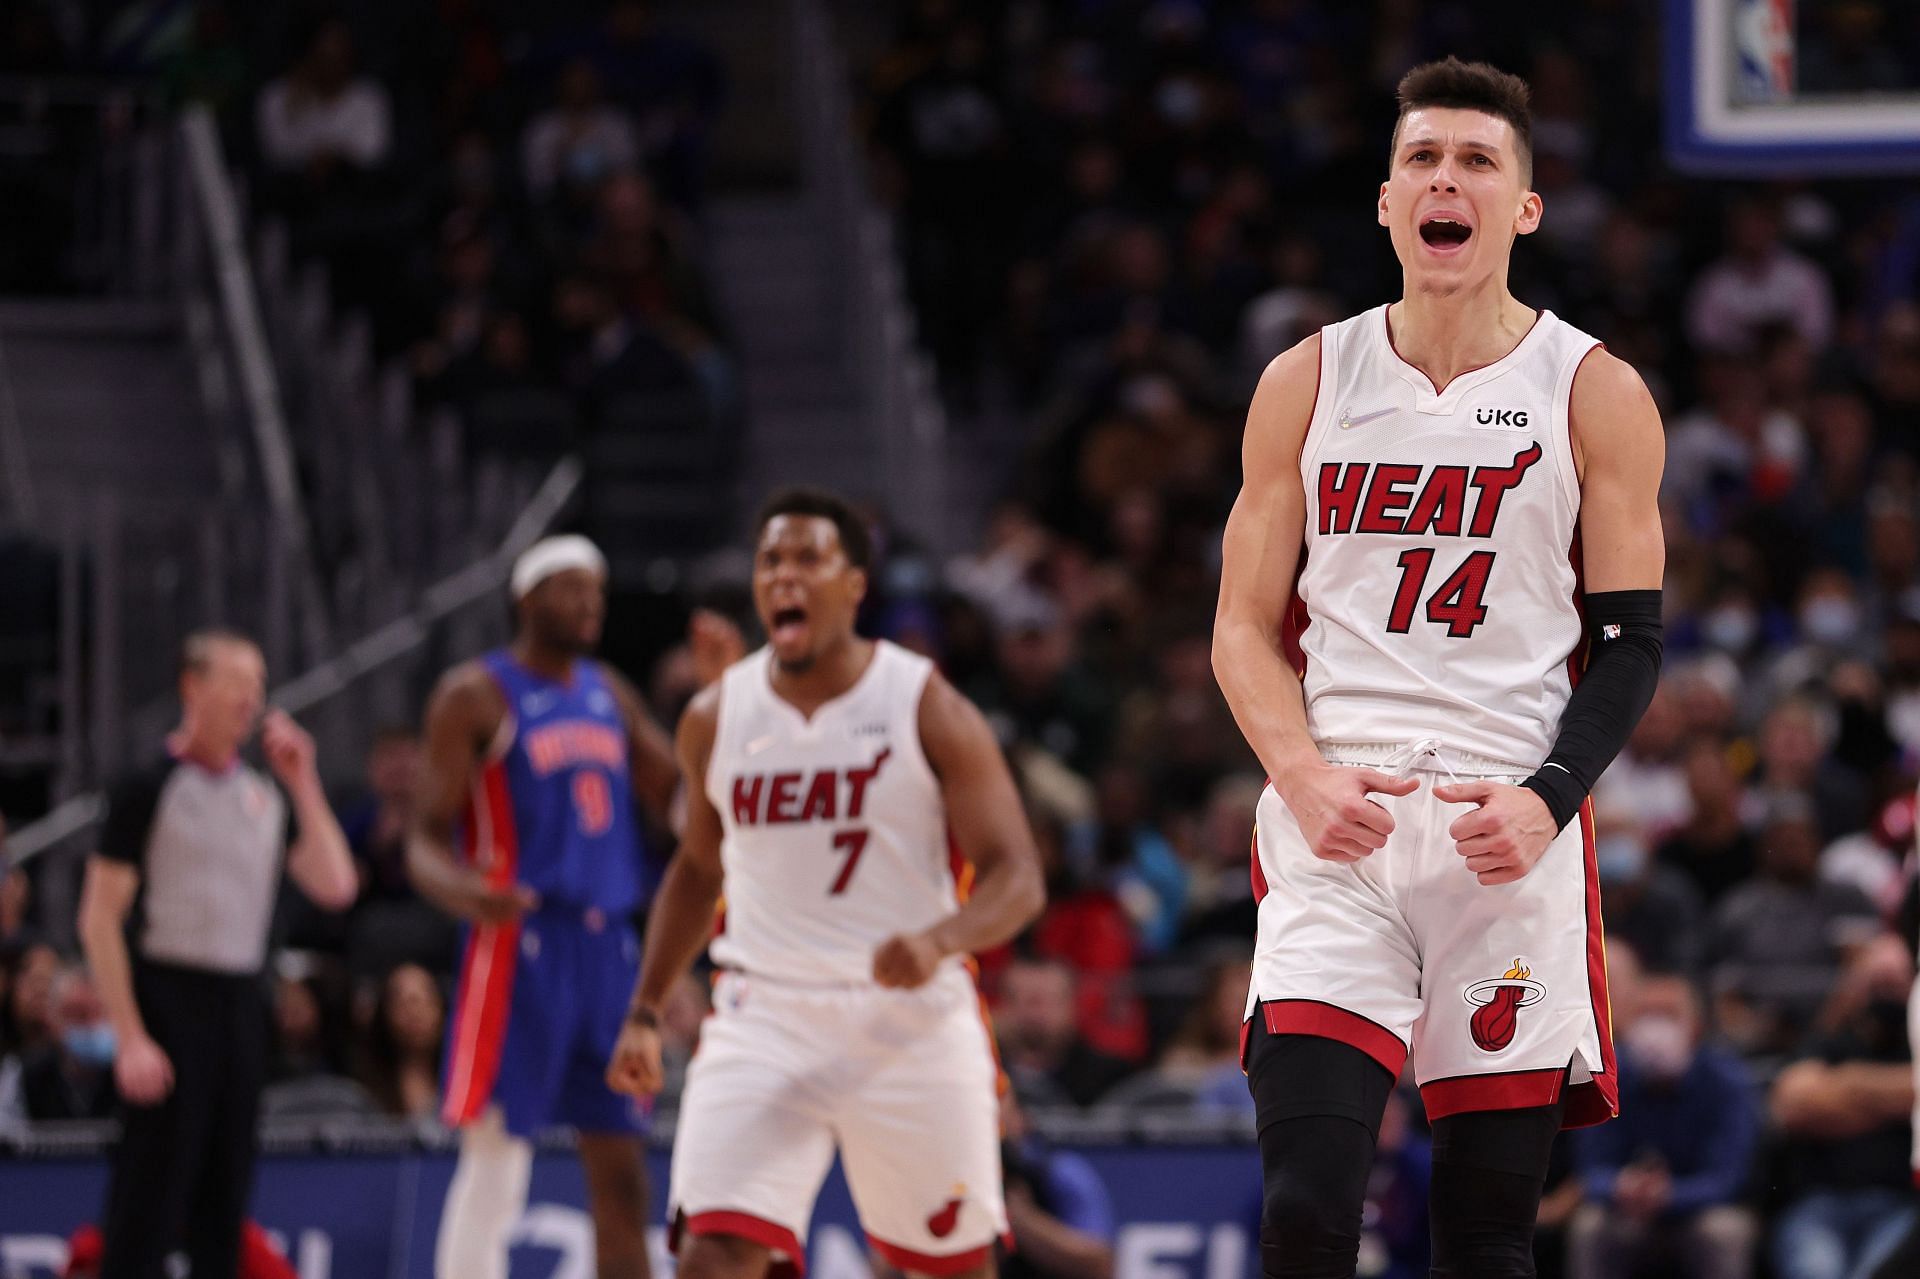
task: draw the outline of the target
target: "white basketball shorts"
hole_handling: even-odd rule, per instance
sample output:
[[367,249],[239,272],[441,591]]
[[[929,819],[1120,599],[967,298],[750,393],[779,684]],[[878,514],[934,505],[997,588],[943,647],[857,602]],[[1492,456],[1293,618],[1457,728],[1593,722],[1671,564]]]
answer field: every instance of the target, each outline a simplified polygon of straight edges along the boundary
[[1421,787],[1406,797],[1373,794],[1396,824],[1385,846],[1355,864],[1322,860],[1312,854],[1292,814],[1270,786],[1258,802],[1253,871],[1259,928],[1247,1014],[1262,1016],[1270,1032],[1318,1035],[1350,1043],[1398,1076],[1409,1058],[1429,1116],[1552,1104],[1567,1089],[1564,1125],[1572,1128],[1602,1122],[1617,1113],[1617,1079],[1611,1032],[1590,802],[1559,834],[1528,876],[1508,885],[1483,886],[1458,853],[1447,828],[1470,807],[1440,802],[1432,787],[1453,780],[1521,781],[1515,766],[1426,742],[1322,746],[1328,761],[1416,777]]
[[868,986],[804,986],[737,972],[723,974],[688,1072],[672,1158],[668,1215],[678,1234],[729,1234],[765,1244],[779,1262],[805,1269],[805,1241],[817,1194],[838,1148],[855,1205],[873,1250],[901,1269],[939,1277],[979,1266],[1007,1230],[999,1155],[998,1066],[975,984],[966,969],[952,964],[918,991],[897,991]]

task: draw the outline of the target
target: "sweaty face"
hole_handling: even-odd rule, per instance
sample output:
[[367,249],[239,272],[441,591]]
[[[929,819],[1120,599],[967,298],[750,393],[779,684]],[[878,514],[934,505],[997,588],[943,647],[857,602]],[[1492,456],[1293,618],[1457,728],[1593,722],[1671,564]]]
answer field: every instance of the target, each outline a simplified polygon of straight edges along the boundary
[[1511,125],[1502,119],[1476,110],[1423,107],[1409,112],[1400,122],[1389,179],[1380,187],[1378,221],[1387,227],[1410,287],[1443,294],[1460,291],[1496,276],[1504,277],[1514,237],[1536,230],[1541,216],[1541,199],[1526,188],[1526,160],[1519,154]]
[[575,568],[551,574],[529,591],[522,601],[522,615],[533,636],[544,645],[577,656],[589,655],[599,645],[606,608],[606,583],[601,575],[589,569]]
[[778,515],[764,527],[756,553],[753,581],[755,605],[776,660],[787,670],[797,672],[808,669],[824,649],[852,633],[856,614],[866,587],[866,574],[848,560],[833,521],[823,516]]

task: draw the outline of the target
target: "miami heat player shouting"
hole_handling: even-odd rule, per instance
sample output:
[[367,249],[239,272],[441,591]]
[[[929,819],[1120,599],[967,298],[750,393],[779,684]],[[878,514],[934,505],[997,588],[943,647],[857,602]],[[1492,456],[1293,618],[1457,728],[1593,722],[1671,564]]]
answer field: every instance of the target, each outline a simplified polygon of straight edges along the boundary
[[1586,334],[1513,298],[1506,284],[1513,240],[1538,228],[1544,209],[1530,186],[1528,87],[1492,67],[1449,59],[1408,73],[1377,211],[1403,267],[1404,297],[1326,329],[1273,360],[1256,391],[1244,436],[1244,483],[1227,525],[1213,664],[1238,722],[1272,778],[1259,806],[1253,874],[1261,900],[1246,1053],[1265,1173],[1261,1251],[1267,1276],[1352,1276],[1373,1145],[1386,1097],[1409,1055],[1435,1132],[1432,1204],[1433,1276],[1490,1279],[1532,1275],[1530,1237],[1554,1133],[1611,1117],[1616,1095],[1588,793],[1652,697],[1660,658],[1663,543],[1656,501],[1663,456],[1662,424],[1639,377]]
[[685,832],[652,911],[630,1018],[607,1074],[613,1088],[641,1096],[661,1086],[658,1008],[709,937],[724,888],[724,925],[711,950],[724,974],[687,1079],[673,1158],[669,1210],[680,1244],[681,1279],[757,1279],[775,1258],[805,1268],[804,1240],[818,1189],[838,1146],[856,1206],[874,1250],[903,1271],[939,1276],[992,1274],[992,1243],[1007,1229],[1000,1182],[995,1061],[964,955],[1009,939],[1039,912],[1043,891],[1036,851],[1013,783],[985,719],[920,657],[853,631],[869,560],[867,533],[843,502],[822,493],[793,492],[774,498],[760,520],[752,588],[769,641],[696,698],[677,731],[688,802]]

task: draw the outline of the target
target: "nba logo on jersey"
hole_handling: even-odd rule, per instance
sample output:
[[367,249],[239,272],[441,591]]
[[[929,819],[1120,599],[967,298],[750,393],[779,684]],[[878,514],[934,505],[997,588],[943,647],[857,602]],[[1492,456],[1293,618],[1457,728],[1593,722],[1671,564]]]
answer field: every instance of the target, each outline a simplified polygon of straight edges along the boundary
[[1786,101],[1794,92],[1794,67],[1793,0],[1736,0],[1732,20],[1738,71],[1738,100],[1748,104]]

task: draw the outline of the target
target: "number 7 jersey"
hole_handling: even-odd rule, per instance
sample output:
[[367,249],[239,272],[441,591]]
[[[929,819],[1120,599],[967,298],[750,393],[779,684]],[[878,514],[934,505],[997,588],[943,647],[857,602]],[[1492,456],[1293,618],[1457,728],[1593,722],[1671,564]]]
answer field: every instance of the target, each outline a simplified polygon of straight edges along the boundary
[[724,926],[710,948],[716,964],[762,976],[812,984],[870,984],[874,950],[888,937],[929,927],[955,910],[961,864],[950,842],[941,788],[922,750],[918,709],[933,667],[928,660],[878,640],[868,667],[849,690],[806,717],[772,690],[772,652],[764,647],[728,669],[722,680],[716,737],[706,771],[705,790],[723,820]]
[[1580,496],[1569,436],[1568,405],[1575,372],[1598,341],[1542,310],[1527,336],[1503,359],[1456,377],[1442,392],[1394,351],[1383,306],[1322,330],[1319,389],[1300,459],[1306,502],[1304,556],[1286,629],[1288,653],[1302,677],[1310,731],[1316,742],[1402,743],[1428,737],[1532,771],[1546,758],[1571,690],[1576,656],[1583,646],[1577,532]]

